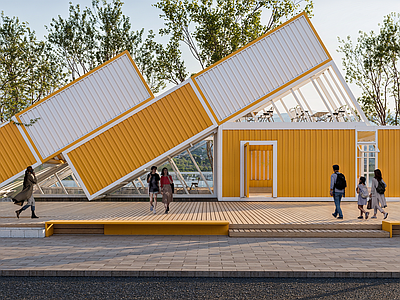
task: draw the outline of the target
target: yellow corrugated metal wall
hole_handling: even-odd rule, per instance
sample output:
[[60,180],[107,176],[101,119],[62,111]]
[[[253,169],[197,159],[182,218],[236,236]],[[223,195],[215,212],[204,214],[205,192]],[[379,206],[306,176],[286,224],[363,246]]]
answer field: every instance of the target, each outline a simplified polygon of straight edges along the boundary
[[93,194],[109,185],[143,165],[211,126],[212,122],[190,84],[186,84],[178,89],[94,138],[68,153],[70,159],[90,194]]
[[378,154],[378,168],[382,171],[382,175],[384,180],[388,186],[384,196],[389,197],[400,197],[400,178],[399,174],[400,166],[400,130],[384,130],[378,129],[378,147],[380,151]]
[[273,163],[272,154],[272,145],[251,145],[249,149],[251,158],[250,177],[250,187],[272,187],[272,161]]
[[36,163],[36,159],[30,150],[19,131],[16,125],[10,123],[0,128],[0,183],[6,180],[20,172],[24,170],[27,166],[32,165]]
[[277,174],[278,186],[277,197],[329,197],[330,176],[332,172],[332,164],[339,164],[342,172],[346,175],[348,185],[346,196],[351,197],[355,196],[354,180],[355,176],[355,130],[223,130],[223,166],[222,181],[223,187],[222,191],[223,197],[240,197],[240,141],[277,141]]

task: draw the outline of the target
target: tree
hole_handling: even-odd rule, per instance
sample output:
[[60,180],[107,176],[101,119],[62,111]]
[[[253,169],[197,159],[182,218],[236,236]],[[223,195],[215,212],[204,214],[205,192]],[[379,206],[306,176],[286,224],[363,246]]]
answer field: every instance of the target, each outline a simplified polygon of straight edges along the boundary
[[174,84],[178,84],[184,81],[189,74],[186,70],[185,64],[182,58],[181,59],[182,53],[180,49],[179,50],[180,45],[179,41],[172,38],[164,48],[161,44],[157,49],[157,53],[156,66],[159,72],[158,75],[160,80],[169,82]]
[[[63,64],[58,59],[49,43],[37,40],[34,31],[31,31],[26,22],[20,22],[18,18],[5,16],[2,12],[0,27],[0,122],[9,121],[17,113],[51,93],[56,89],[65,84],[67,75],[63,70]],[[32,123],[36,120],[31,120],[31,125]]]
[[153,92],[157,92],[164,87],[164,82],[158,79],[156,61],[156,54],[158,45],[154,40],[154,34],[150,31],[145,39],[143,38],[144,30],[132,31],[129,17],[125,16],[122,12],[123,1],[119,0],[112,0],[110,4],[105,0],[92,0],[92,7],[81,9],[79,4],[75,6],[70,3],[69,12],[69,17],[65,20],[59,15],[57,19],[53,18],[48,28],[48,41],[59,49],[62,58],[71,72],[73,81],[74,80],[120,53],[126,50],[131,54]]
[[[355,45],[354,45],[349,35],[346,40],[338,38],[341,45],[338,51],[344,54],[343,62],[346,72],[346,78],[349,82],[354,83],[361,88],[362,94],[358,100],[361,104],[362,108],[371,122],[381,125],[399,125],[400,119],[400,72],[399,68],[400,50],[400,14],[397,15],[393,13],[385,17],[378,34],[373,32],[367,33],[360,31],[359,36]],[[394,112],[390,111],[392,106]]]
[[[170,35],[170,45],[174,45],[177,50],[179,46],[186,45],[194,58],[198,61],[202,69],[216,62],[242,47],[253,40],[279,25],[302,10],[306,11],[308,15],[312,17],[313,0],[264,0],[260,1],[252,0],[159,0],[154,6],[162,10],[160,17],[164,19],[165,28],[160,30],[160,35]],[[187,74],[180,52],[176,52],[174,56],[174,62],[171,69],[176,69],[180,75]],[[186,76],[168,75],[172,72],[165,72],[166,79],[172,82],[182,82]],[[266,11],[270,12],[270,16],[267,24],[262,24],[262,16]],[[304,6],[300,6],[303,1]]]
[[156,93],[161,90],[165,87],[165,79],[160,70],[160,63],[159,54],[163,47],[155,41],[155,35],[152,30],[149,30],[148,35],[143,42],[143,38],[144,28],[138,34],[134,42],[133,46],[132,55],[135,62],[141,74],[143,75],[151,89]]

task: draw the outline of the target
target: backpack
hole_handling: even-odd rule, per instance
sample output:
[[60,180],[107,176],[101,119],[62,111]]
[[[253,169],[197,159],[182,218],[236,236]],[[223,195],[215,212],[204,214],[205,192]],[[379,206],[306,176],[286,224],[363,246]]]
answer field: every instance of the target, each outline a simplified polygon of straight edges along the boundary
[[341,173],[337,173],[337,177],[335,185],[335,188],[339,190],[344,190],[347,186],[346,180],[344,175]]
[[385,184],[384,185],[383,181],[378,181],[378,186],[376,188],[377,193],[380,194],[384,194],[384,193],[386,189]]

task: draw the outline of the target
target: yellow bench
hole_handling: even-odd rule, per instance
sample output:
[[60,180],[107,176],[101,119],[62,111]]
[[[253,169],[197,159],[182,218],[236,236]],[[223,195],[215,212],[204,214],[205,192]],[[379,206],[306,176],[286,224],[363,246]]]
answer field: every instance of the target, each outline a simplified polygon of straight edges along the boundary
[[386,231],[390,233],[390,238],[392,238],[393,234],[393,226],[399,226],[400,228],[400,221],[382,221],[382,230]]
[[104,230],[100,229],[104,235],[229,235],[229,221],[155,221],[133,221],[111,220],[53,220],[51,221],[45,222],[45,228],[46,238],[54,234],[54,230],[57,225],[71,225],[69,226],[78,225],[82,230],[86,224],[88,228],[94,225],[104,226]]

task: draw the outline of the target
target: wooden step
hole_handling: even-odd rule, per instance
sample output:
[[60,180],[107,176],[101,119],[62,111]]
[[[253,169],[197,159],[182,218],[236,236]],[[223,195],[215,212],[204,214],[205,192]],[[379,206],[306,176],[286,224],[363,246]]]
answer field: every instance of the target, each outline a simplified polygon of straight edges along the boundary
[[229,237],[249,237],[256,238],[254,237],[265,238],[276,238],[280,237],[291,238],[387,238],[391,235],[387,232],[382,230],[338,230],[316,229],[229,229]]
[[295,230],[298,229],[321,230],[382,230],[382,224],[364,224],[366,223],[354,224],[333,222],[331,223],[312,223],[308,224],[300,223],[292,223],[270,224],[230,224],[230,229],[285,229],[289,230],[291,229]]
[[104,234],[104,225],[102,224],[55,224],[54,227],[54,234]]
[[45,222],[46,237],[56,234],[93,234],[116,235],[228,235],[229,225],[229,221],[190,221],[178,220],[174,221],[164,220],[138,220],[134,221],[124,220],[53,220]]

